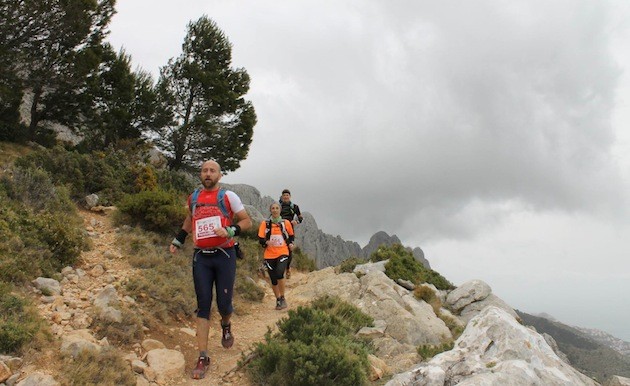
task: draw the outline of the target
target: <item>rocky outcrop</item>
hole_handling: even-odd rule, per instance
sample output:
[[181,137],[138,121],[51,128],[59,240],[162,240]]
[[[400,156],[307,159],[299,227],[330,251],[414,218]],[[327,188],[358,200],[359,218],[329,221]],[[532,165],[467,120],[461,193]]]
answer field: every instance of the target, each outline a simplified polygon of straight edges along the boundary
[[372,337],[376,356],[384,360],[393,371],[403,371],[419,360],[415,347],[427,344],[436,345],[453,338],[445,323],[435,313],[432,307],[422,300],[416,299],[412,292],[400,286],[377,269],[365,270],[360,279],[355,273],[345,273],[337,274],[331,266],[324,269],[310,273],[306,283],[293,290],[292,297],[306,301],[324,295],[336,296],[356,306],[376,320],[374,327],[362,330],[359,334]]
[[598,385],[593,380],[577,371],[557,356],[541,335],[519,324],[511,314],[497,307],[491,306],[486,308],[470,321],[452,350],[442,353],[411,371],[395,376],[386,386],[453,385],[510,385],[514,386],[547,385]]
[[360,244],[355,242],[343,240],[339,235],[335,237],[325,233],[319,229],[313,217],[307,212],[303,213],[304,218],[302,223],[296,227],[296,243],[303,251],[315,260],[318,268],[323,268],[337,265],[342,261],[351,257],[358,257],[362,256]]
[[[399,238],[395,235],[390,236],[390,235],[383,231],[379,231],[372,236],[369,241],[367,245],[362,249],[361,253],[361,257],[368,259],[371,255],[371,254],[378,250],[379,246],[390,246],[396,244],[402,244]],[[429,263],[424,256],[424,253],[421,248],[418,247],[414,248],[406,247],[412,254],[416,260],[423,264],[423,266],[429,269],[431,268]]]
[[[386,232],[381,231],[374,234],[364,249],[356,242],[343,240],[340,236],[333,236],[324,232],[318,227],[314,217],[309,212],[303,212],[304,219],[302,223],[295,227],[296,243],[307,255],[314,259],[318,268],[323,268],[337,265],[346,259],[353,257],[368,258],[380,245],[390,245],[401,242],[396,235],[389,236]],[[269,206],[278,200],[268,196],[262,196],[256,188],[243,184],[223,184],[224,187],[233,191],[239,195],[253,221],[254,227],[257,227],[259,223],[269,216]],[[422,263],[425,267],[430,268],[429,262],[424,256],[423,250],[417,247],[413,249],[408,248],[417,260]]]
[[490,286],[486,283],[480,280],[472,280],[463,284],[449,293],[446,298],[446,303],[447,307],[458,314],[462,320],[466,323],[488,306],[494,306],[500,308],[509,313],[513,317],[518,319],[516,312],[506,303],[501,299],[492,293]]

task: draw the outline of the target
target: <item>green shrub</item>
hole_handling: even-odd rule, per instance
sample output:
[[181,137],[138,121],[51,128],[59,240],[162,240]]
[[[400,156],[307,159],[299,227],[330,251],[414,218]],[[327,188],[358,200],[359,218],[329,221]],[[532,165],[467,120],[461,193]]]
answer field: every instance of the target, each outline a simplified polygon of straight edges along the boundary
[[171,232],[181,226],[187,214],[187,208],[183,206],[175,193],[161,190],[143,191],[141,193],[125,195],[118,205],[119,212],[121,217],[116,218],[118,222],[127,222],[131,224],[139,224],[145,229],[162,233],[166,233]]
[[[31,280],[38,275],[51,276],[64,266],[74,263],[82,250],[89,249],[89,241],[82,232],[79,219],[74,209],[74,205],[54,211],[47,210],[35,211],[21,202],[8,198],[6,191],[12,189],[11,182],[0,186],[0,235],[3,241],[0,245],[0,279],[9,282],[17,283]],[[64,190],[56,190],[57,195]],[[56,208],[54,204],[49,208]],[[62,197],[58,202],[64,201]],[[53,202],[52,197],[48,202]]]
[[444,290],[452,289],[455,287],[437,272],[425,267],[415,259],[412,253],[399,244],[395,244],[389,247],[382,247],[372,254],[371,259],[381,259],[385,257],[389,260],[385,265],[385,272],[388,277],[395,281],[401,279],[410,281],[415,284],[424,283],[429,283],[434,285],[437,289]]
[[295,247],[292,253],[292,267],[294,267],[301,271],[307,272],[311,272],[317,269],[315,261],[309,258],[308,255],[303,252],[299,247]]
[[338,267],[338,271],[341,273],[351,273],[357,265],[363,264],[367,262],[366,260],[358,257],[351,257],[341,262]]
[[311,386],[349,386],[366,385],[369,365],[365,348],[347,338],[336,336],[330,336],[318,337],[317,341],[310,345],[300,341],[285,342],[267,336],[266,342],[256,345],[257,358],[248,364],[248,371],[254,383],[260,385],[267,385],[290,386],[294,385]]
[[63,368],[60,372],[62,379],[62,384],[71,385],[99,385],[136,386],[136,378],[128,363],[124,360],[119,352],[112,348],[106,348],[98,353],[88,350],[84,350],[75,358],[69,355],[65,355],[63,359]]
[[351,332],[355,333],[363,327],[368,326],[373,326],[374,319],[363,312],[357,307],[334,296],[325,295],[316,299],[311,303],[311,307],[317,310],[321,310],[340,319],[341,323],[348,326]]
[[109,149],[105,152],[99,151],[83,154],[77,151],[69,151],[60,146],[49,149],[44,149],[27,155],[16,160],[15,164],[25,169],[41,169],[47,172],[57,184],[68,186],[71,196],[76,199],[80,199],[89,194],[95,193],[99,195],[99,203],[103,205],[111,205],[121,199],[124,194],[136,193],[142,190],[156,188],[159,177],[151,166],[137,166],[145,160],[146,149],[142,146],[123,149]]
[[287,317],[278,322],[279,332],[272,336],[270,332],[266,334],[264,342],[255,345],[254,359],[247,365],[248,372],[255,384],[294,385],[366,385],[369,366],[367,358],[369,351],[365,343],[357,339],[354,335],[361,327],[372,323],[372,319],[353,306],[333,297],[325,297],[316,300],[310,307],[299,307],[295,310],[290,310]]
[[454,346],[454,342],[450,341],[452,342],[448,342],[438,345],[423,345],[418,347],[417,350],[418,354],[424,359],[422,360],[428,360],[440,353],[451,350]]
[[39,316],[37,311],[26,299],[13,294],[8,284],[0,282],[0,314],[0,353],[19,353],[25,345],[33,341],[44,327],[44,322]]

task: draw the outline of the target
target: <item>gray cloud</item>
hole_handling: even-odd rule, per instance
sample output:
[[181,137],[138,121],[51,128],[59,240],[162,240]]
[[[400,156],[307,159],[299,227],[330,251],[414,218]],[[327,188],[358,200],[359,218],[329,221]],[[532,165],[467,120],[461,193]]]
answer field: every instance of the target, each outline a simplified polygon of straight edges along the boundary
[[[515,307],[533,305],[521,295],[523,286],[543,288],[561,312],[566,297],[550,294],[579,288],[583,277],[597,284],[606,272],[627,270],[626,257],[628,177],[630,135],[625,132],[630,116],[623,107],[630,96],[625,69],[630,61],[627,41],[629,6],[623,1],[563,0],[441,2],[395,1],[302,1],[298,2],[186,1],[186,8],[167,1],[136,0],[117,4],[119,12],[112,25],[112,41],[126,46],[136,62],[153,73],[170,58],[178,55],[187,22],[206,13],[219,24],[233,44],[233,65],[245,68],[253,79],[249,95],[259,116],[250,153],[240,169],[225,178],[225,182],[255,185],[263,194],[277,196],[283,188],[289,187],[297,204],[314,215],[323,231],[365,244],[378,229],[397,235],[407,244],[424,248],[431,263],[455,282],[477,278],[485,279]],[[146,28],[138,28],[140,9],[151,9],[151,18],[143,18]],[[593,278],[593,258],[602,267]],[[609,285],[596,290],[604,298]],[[563,268],[575,265],[575,276]]]

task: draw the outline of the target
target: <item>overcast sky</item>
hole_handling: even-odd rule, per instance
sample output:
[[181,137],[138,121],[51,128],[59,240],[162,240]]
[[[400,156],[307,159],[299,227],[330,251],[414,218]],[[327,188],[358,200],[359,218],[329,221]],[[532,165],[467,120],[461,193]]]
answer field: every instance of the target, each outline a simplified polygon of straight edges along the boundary
[[497,1],[363,1],[118,0],[117,13],[110,26],[110,41],[130,54],[135,65],[157,76],[161,66],[180,54],[187,23],[206,14],[219,25],[233,45],[233,67],[244,67],[251,77],[251,89],[246,98],[252,101],[258,117],[250,152],[240,169],[223,178],[224,182],[254,185],[264,195],[277,197],[285,186],[292,190],[294,201],[313,215],[322,231],[364,244],[377,230],[397,235],[406,246],[421,247],[433,267],[456,285],[472,279],[485,280],[509,305],[529,313],[547,312],[567,324],[602,329],[630,342],[630,225],[628,173],[630,162],[630,4],[626,1],[535,0]]

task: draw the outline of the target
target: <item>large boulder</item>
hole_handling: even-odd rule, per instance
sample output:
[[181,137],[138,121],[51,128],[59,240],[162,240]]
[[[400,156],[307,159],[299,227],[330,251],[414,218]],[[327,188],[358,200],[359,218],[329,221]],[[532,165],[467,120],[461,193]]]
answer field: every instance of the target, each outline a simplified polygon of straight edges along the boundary
[[181,377],[185,370],[185,362],[184,355],[178,351],[164,348],[162,349],[153,349],[147,353],[147,361],[151,369],[155,372],[156,378],[156,382],[159,384],[171,384],[168,382]]
[[551,386],[555,385],[596,386],[596,382],[576,370],[559,358],[541,335],[530,329],[523,326],[509,313],[497,307],[489,306],[470,321],[452,350],[439,354],[426,363],[420,364],[416,369],[396,376],[385,385],[390,386],[406,386],[445,385],[456,384],[460,386],[487,385],[504,385],[519,386],[542,385]]
[[431,306],[421,300],[415,299],[412,293],[397,284],[383,273],[377,270],[371,270],[359,279],[355,274],[351,273],[336,274],[331,267],[310,274],[307,283],[293,290],[292,297],[301,297],[306,300],[325,295],[337,296],[343,300],[354,305],[375,319],[384,321],[386,325],[385,334],[391,337],[400,343],[415,346],[423,344],[439,344],[452,338],[451,332],[442,320],[436,316]]

